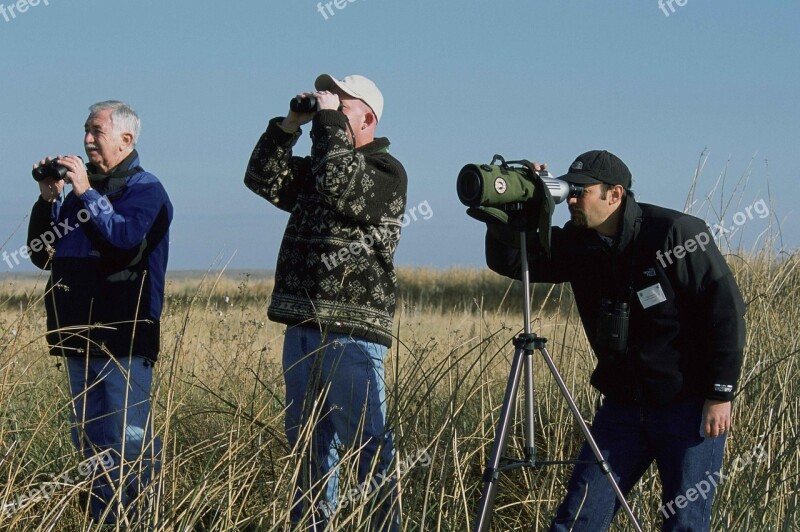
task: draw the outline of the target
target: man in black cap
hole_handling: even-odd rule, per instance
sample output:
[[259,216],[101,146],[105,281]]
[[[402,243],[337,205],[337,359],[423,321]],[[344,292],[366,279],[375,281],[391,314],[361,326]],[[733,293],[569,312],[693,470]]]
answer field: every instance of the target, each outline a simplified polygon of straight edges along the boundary
[[[745,333],[743,300],[730,271],[703,220],[680,212],[637,202],[631,190],[631,173],[620,159],[608,152],[595,150],[580,155],[561,179],[585,186],[582,196],[568,200],[572,219],[562,228],[554,228],[549,254],[535,240],[529,253],[531,279],[541,282],[570,282],[581,320],[598,361],[590,382],[604,396],[590,429],[622,492],[627,494],[655,460],[663,487],[661,513],[664,530],[709,530],[712,498],[721,475],[723,448],[731,421],[731,404],[740,374]],[[551,530],[606,530],[621,505],[586,443],[571,476],[566,495],[551,525]],[[503,226],[489,225],[486,242],[487,263],[491,269],[506,276],[520,278],[520,252]]]

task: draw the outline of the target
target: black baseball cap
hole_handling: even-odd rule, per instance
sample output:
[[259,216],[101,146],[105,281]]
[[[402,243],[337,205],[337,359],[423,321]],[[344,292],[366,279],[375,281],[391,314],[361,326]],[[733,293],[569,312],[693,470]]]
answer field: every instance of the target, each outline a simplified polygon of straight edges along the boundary
[[602,183],[613,185],[620,185],[627,190],[631,187],[631,173],[623,161],[613,154],[604,150],[592,150],[578,156],[570,167],[568,173],[558,178],[569,183],[584,185]]

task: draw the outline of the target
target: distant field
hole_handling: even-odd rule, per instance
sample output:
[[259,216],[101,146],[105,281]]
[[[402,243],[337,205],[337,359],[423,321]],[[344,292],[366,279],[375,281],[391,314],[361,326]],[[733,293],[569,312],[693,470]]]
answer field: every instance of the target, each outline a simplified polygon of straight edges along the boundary
[[[299,464],[283,437],[283,385],[280,360],[282,327],[267,321],[265,311],[272,285],[269,274],[170,272],[163,323],[162,356],[156,368],[156,426],[165,448],[155,530],[247,530],[286,530],[290,489]],[[513,352],[508,341],[521,330],[520,285],[483,270],[449,270],[402,269],[395,333],[397,338],[387,360],[389,410],[400,458],[428,453],[431,461],[408,468],[400,478],[404,530],[469,530],[480,495],[481,477],[491,446]],[[794,254],[780,257],[729,258],[748,304],[748,340],[742,386],[727,450],[728,478],[719,488],[712,525],[713,530],[798,530],[798,486],[800,482],[800,382],[797,325],[800,321],[800,259]],[[29,276],[0,278],[0,530],[87,530],[87,519],[79,506],[85,484],[60,485],[49,497],[35,496],[40,486],[75,468],[79,460],[69,443],[66,380],[56,360],[46,355],[41,299],[45,281]],[[597,394],[587,384],[594,362],[566,287],[537,287],[533,313],[535,330],[547,337],[554,357],[585,418],[590,420]],[[565,488],[569,466],[521,470],[501,476],[493,530],[544,530]],[[536,360],[537,450],[540,459],[571,459],[582,439],[550,376]],[[628,498],[647,531],[660,527],[657,474],[651,469]],[[366,504],[361,501],[336,514],[334,530],[364,530]],[[342,486],[356,487],[350,462],[342,466]],[[623,515],[617,518],[612,530],[631,530]],[[519,425],[509,454],[519,453]]]

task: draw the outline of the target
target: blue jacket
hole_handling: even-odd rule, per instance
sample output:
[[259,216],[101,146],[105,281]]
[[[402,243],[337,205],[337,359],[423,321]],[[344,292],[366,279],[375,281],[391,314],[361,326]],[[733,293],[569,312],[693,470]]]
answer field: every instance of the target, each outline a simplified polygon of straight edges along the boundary
[[52,270],[45,297],[48,331],[47,338],[52,355],[62,356],[108,356],[123,357],[132,354],[156,360],[159,352],[160,328],[169,242],[168,230],[174,211],[167,193],[157,178],[140,167],[138,153],[134,151],[108,175],[90,175],[91,189],[78,198],[72,191],[62,200],[50,204],[40,197],[33,207],[28,232],[28,244],[31,260],[39,268]]

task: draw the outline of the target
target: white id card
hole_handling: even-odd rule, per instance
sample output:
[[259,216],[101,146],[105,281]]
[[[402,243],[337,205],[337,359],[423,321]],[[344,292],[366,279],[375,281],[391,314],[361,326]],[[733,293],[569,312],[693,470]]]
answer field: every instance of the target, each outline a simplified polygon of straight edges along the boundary
[[660,284],[660,282],[647,288],[641,290],[637,292],[637,295],[643,308],[646,309],[665,301],[666,301],[666,297]]

